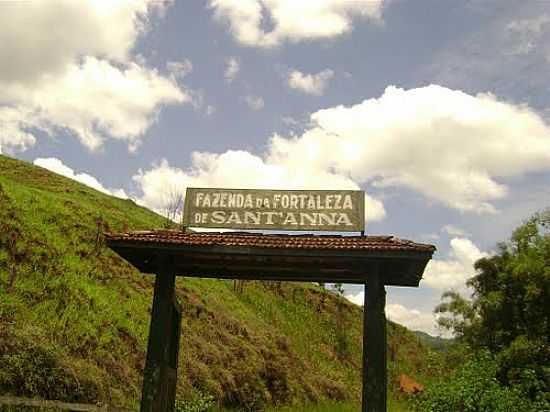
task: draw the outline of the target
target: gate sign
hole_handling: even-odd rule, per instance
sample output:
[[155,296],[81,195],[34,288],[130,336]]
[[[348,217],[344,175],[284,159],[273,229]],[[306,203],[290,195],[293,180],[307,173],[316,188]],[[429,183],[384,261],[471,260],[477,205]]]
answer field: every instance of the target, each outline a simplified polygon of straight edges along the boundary
[[293,231],[301,230],[316,231],[364,231],[364,191],[324,190],[267,190],[245,189],[187,188],[185,200],[183,220],[185,226],[192,227],[246,229],[263,229]]

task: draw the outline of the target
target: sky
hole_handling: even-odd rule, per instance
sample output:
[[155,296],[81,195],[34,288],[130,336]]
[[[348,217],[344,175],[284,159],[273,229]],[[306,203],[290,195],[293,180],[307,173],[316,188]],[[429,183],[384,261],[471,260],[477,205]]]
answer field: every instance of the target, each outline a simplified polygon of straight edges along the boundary
[[[550,206],[550,8],[547,1],[483,0],[187,0],[0,0],[0,153],[25,160],[115,196],[126,197],[162,213],[169,191],[195,187],[306,189],[360,189],[366,192],[366,234],[388,234],[438,246],[418,288],[388,288],[386,313],[389,318],[414,329],[438,335],[433,312],[444,290],[453,289],[469,295],[465,280],[474,275],[473,262],[494,252],[498,242],[508,239],[513,229],[535,212]],[[362,286],[347,285],[345,294],[355,303],[363,303]]]

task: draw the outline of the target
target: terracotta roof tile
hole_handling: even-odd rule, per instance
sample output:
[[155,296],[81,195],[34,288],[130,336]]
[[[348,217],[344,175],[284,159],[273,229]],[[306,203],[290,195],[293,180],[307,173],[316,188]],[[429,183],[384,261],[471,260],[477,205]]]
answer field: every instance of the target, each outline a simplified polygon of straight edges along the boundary
[[432,245],[417,243],[392,236],[350,236],[301,234],[297,235],[279,234],[265,234],[245,232],[185,232],[174,230],[155,230],[153,231],[139,231],[126,233],[106,234],[107,241],[116,243],[123,242],[142,244],[164,244],[198,246],[225,246],[271,248],[306,249],[390,251],[434,252],[436,248]]

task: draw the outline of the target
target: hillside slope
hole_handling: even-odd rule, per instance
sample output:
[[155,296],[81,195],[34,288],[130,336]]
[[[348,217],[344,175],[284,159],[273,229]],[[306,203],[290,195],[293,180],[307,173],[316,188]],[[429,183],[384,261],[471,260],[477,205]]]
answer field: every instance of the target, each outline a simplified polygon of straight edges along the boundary
[[[119,406],[135,407],[139,401],[151,307],[153,278],[140,273],[104,246],[102,235],[104,231],[140,230],[162,227],[166,220],[131,201],[110,197],[73,181],[20,161],[0,156],[0,394],[84,402],[101,402]],[[236,290],[232,281],[178,278],[177,295],[183,307],[183,324],[177,398],[184,399],[200,393],[213,395],[220,404],[256,410],[267,404],[285,404],[318,399],[357,399],[360,395],[362,309],[313,284],[265,282],[249,282]],[[429,373],[429,364],[424,363],[434,355],[410,331],[389,322],[389,353],[391,382],[401,372],[421,378]]]

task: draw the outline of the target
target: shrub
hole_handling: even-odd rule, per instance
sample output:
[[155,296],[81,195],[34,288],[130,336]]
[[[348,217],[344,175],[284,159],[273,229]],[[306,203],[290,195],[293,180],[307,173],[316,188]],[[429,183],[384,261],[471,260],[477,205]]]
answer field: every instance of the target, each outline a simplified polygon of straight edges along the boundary
[[529,340],[523,335],[516,338],[509,347],[500,352],[497,356],[498,366],[499,366],[498,375],[499,380],[512,386],[519,388],[524,395],[533,400],[545,401],[550,404],[550,396],[549,392],[550,382],[550,369],[549,365],[550,357],[550,349],[543,340]]
[[435,384],[429,387],[426,392],[417,398],[415,404],[415,409],[420,412],[448,412],[452,411],[469,412],[506,412],[512,410],[516,412],[531,412],[538,410],[518,389],[501,385],[496,378],[498,365],[494,357],[487,352],[481,352],[466,362],[463,367],[456,370],[446,381]]

